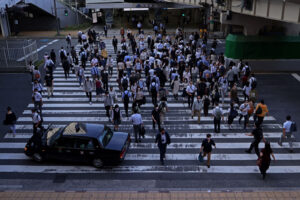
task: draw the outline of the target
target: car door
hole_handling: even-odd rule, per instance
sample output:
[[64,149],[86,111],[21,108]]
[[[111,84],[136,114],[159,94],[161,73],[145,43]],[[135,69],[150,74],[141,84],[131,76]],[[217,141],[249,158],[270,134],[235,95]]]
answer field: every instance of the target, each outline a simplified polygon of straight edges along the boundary
[[80,161],[89,162],[93,160],[96,154],[96,148],[97,144],[95,144],[94,140],[91,138],[88,138],[84,139],[77,139],[76,142],[76,148],[75,153],[77,156],[78,161]]
[[70,137],[61,137],[55,141],[53,145],[49,150],[49,155],[48,153],[49,158],[60,160],[69,161],[73,161],[76,157],[74,151],[75,139]]

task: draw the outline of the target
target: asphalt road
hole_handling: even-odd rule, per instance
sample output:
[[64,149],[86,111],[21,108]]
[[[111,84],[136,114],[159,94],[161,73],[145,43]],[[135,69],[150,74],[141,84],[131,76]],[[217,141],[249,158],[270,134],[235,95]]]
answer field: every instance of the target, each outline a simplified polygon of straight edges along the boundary
[[[267,180],[262,181],[260,174],[214,174],[164,173],[158,174],[136,173],[120,174],[116,173],[102,174],[43,174],[21,173],[1,173],[0,184],[0,190],[12,189],[37,190],[104,190],[138,190],[142,191],[149,190],[184,190],[188,189],[197,190],[241,190],[245,191],[263,189],[291,189],[300,187],[300,174],[269,174]],[[281,123],[284,121],[286,115],[289,114],[300,124],[300,106],[299,100],[300,82],[298,81],[289,74],[258,74],[258,90],[259,98],[263,98],[268,106],[271,114]],[[31,100],[31,82],[29,74],[0,74],[0,97],[0,112],[1,110],[0,119],[2,123],[4,118],[6,106],[10,105],[19,117]],[[40,57],[54,48],[57,52],[64,40],[60,40],[39,52]],[[0,141],[2,141],[4,134],[8,132],[8,128],[0,124]],[[50,41],[43,40],[39,42],[39,46],[42,46]],[[299,142],[299,135],[296,136]]]

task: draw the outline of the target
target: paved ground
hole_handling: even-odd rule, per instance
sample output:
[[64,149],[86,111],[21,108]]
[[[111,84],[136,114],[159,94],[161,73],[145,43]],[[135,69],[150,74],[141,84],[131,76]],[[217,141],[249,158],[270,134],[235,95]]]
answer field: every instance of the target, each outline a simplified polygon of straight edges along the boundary
[[152,200],[215,200],[300,200],[300,192],[297,191],[293,192],[267,191],[268,192],[201,192],[192,192],[188,191],[184,192],[18,192],[12,191],[10,192],[0,192],[0,199],[7,200],[28,200],[26,199],[35,200],[77,200],[81,199],[98,200]]

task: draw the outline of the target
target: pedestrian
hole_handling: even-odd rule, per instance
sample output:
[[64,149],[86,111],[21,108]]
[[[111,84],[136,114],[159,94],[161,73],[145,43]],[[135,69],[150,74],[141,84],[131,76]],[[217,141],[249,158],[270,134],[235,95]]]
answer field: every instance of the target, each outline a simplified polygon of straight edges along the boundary
[[32,100],[34,104],[34,108],[39,111],[40,114],[42,114],[42,104],[43,106],[42,95],[38,92],[37,88],[36,90],[35,88],[32,96]]
[[229,126],[229,129],[232,129],[232,125],[233,121],[238,115],[238,111],[237,111],[233,102],[230,103],[230,108],[228,110],[228,115],[227,122]]
[[114,131],[118,131],[119,127],[120,123],[121,125],[122,118],[122,114],[120,109],[118,105],[119,104],[116,104],[113,109],[112,112],[112,122],[114,126]]
[[100,78],[100,72],[97,65],[93,65],[95,66],[92,66],[91,70],[91,74],[94,81],[95,81],[95,80]]
[[141,142],[141,131],[143,124],[143,122],[141,114],[137,113],[137,110],[134,110],[134,114],[131,116],[130,121],[132,121],[133,125],[134,135],[135,139],[135,143]]
[[37,133],[37,128],[40,128],[41,131],[45,130],[44,129],[42,125],[42,118],[40,114],[39,114],[35,108],[33,110],[32,108],[32,113],[33,129],[33,135],[36,135]]
[[189,82],[191,83],[187,86],[186,91],[188,98],[188,104],[189,108],[191,108],[193,104],[195,91],[196,91],[196,87],[194,86],[192,81]]
[[202,100],[200,96],[197,96],[197,98],[194,102],[192,108],[192,120],[194,116],[197,115],[198,117],[198,124],[200,124],[201,111],[202,111],[203,104]]
[[247,100],[249,101],[250,95],[251,87],[249,83],[250,82],[247,82],[244,87],[243,89],[244,101]]
[[13,135],[14,138],[16,135],[16,121],[17,119],[15,114],[12,110],[11,107],[8,106],[7,109],[6,116],[4,121],[4,125],[8,125],[10,128],[10,133],[14,134]]
[[283,124],[282,134],[278,142],[279,145],[282,146],[282,144],[285,140],[289,140],[288,141],[290,148],[289,152],[292,153],[293,153],[293,132],[296,132],[296,126],[295,122],[291,121],[291,117],[289,114],[286,118],[286,120]]
[[210,103],[210,99],[208,95],[204,95],[202,99],[203,101],[203,106],[204,116],[208,116],[208,112]]
[[160,153],[160,159],[161,165],[164,165],[165,156],[167,145],[169,145],[171,142],[170,136],[169,136],[168,132],[166,132],[164,128],[161,128],[159,132],[156,136],[155,143],[157,143]]
[[158,130],[160,130],[161,126],[160,118],[160,114],[161,110],[160,110],[158,105],[156,104],[154,107],[153,111],[152,109],[152,118],[153,126],[153,130],[155,130],[155,125],[159,126],[158,127]]
[[62,65],[64,72],[65,78],[66,80],[68,76],[69,78],[70,64],[67,58],[67,57],[66,58],[62,60]]
[[50,56],[50,58],[55,65],[56,63],[56,54],[54,50],[55,49],[51,49]]
[[81,50],[79,54],[80,56],[81,64],[84,70],[86,68],[87,54],[83,48],[81,48]]
[[103,85],[104,90],[107,91],[108,91],[108,83],[109,79],[108,74],[106,70],[101,70],[101,77]]
[[108,73],[111,78],[113,74],[113,72],[114,61],[111,55],[109,55],[107,60],[107,64],[106,64],[108,67]]
[[44,68],[47,74],[48,73],[53,74],[54,68],[55,68],[55,64],[54,63],[50,57],[47,57],[47,60],[45,62]]
[[106,23],[103,28],[104,30],[105,37],[107,37],[108,27]]
[[118,47],[117,49],[118,43],[118,39],[114,36],[113,35],[112,46],[113,44],[115,54],[117,53]]
[[104,91],[102,87],[103,84],[102,83],[99,79],[96,79],[95,83],[96,91],[96,95],[97,101],[99,101],[99,97],[101,101],[101,97],[104,92]]
[[262,149],[260,153],[260,155],[258,159],[257,163],[259,167],[259,169],[262,175],[262,178],[265,179],[266,175],[266,171],[267,171],[270,165],[271,159],[271,155],[273,159],[275,162],[275,157],[273,153],[273,150],[271,149],[270,142],[266,141],[265,144],[265,148]]
[[94,82],[91,80],[90,79],[88,75],[85,80],[83,85],[83,89],[86,93],[86,95],[89,99],[89,104],[92,105],[92,92],[94,88]]
[[213,117],[214,121],[214,129],[215,133],[220,133],[220,127],[221,119],[224,120],[223,112],[221,108],[220,108],[218,103],[216,103],[216,105],[212,112]]
[[130,98],[132,95],[130,91],[126,89],[122,94],[122,98],[124,106],[124,110],[125,110],[126,117],[128,117],[128,106],[130,99]]
[[47,97],[49,100],[50,96],[52,97],[54,96],[53,93],[53,76],[49,73],[47,73],[45,77],[45,82],[47,89],[48,97]]
[[66,36],[67,48],[69,48],[70,47],[71,49],[71,40],[72,38],[70,33]]
[[200,152],[201,153],[203,153],[203,157],[207,156],[207,162],[206,164],[208,168],[210,168],[210,164],[212,148],[213,145],[215,149],[216,147],[216,145],[213,139],[211,139],[211,134],[207,134],[206,137],[207,138],[203,140],[201,145]]
[[37,81],[39,80],[35,80],[33,84],[32,91],[33,91],[33,93],[36,88],[38,93],[39,92],[41,95],[43,92],[43,87],[41,83],[39,82]]
[[159,112],[160,116],[160,123],[163,124],[164,124],[164,122],[165,116],[168,111],[168,107],[167,100],[164,96],[161,100],[159,107],[160,113]]
[[249,118],[248,111],[250,110],[250,106],[247,99],[246,99],[244,103],[240,105],[242,106],[239,107],[240,113],[239,124],[241,123],[241,119],[244,118],[244,130],[245,130],[248,124]]
[[78,58],[77,59],[77,54],[75,49],[73,45],[71,48],[70,54],[71,52],[71,57],[72,57],[74,64]]
[[158,88],[158,84],[157,84],[155,79],[153,77],[151,84],[150,83],[150,88],[152,100],[153,105],[156,105],[157,104]]
[[255,110],[254,120],[256,123],[256,119],[258,122],[260,127],[262,124],[265,116],[269,114],[267,113],[269,112],[266,104],[265,104],[263,99],[259,102],[261,103],[258,103]]
[[66,50],[65,52],[64,47],[61,47],[60,51],[59,49],[59,54],[61,62],[62,63],[64,62],[62,61],[66,58],[67,54],[66,56]]
[[106,116],[108,117],[109,121],[110,122],[111,122],[110,113],[110,111],[113,105],[113,100],[111,96],[110,96],[108,91],[105,92],[104,101],[104,105],[106,112]]
[[79,86],[81,86],[81,85],[84,80],[85,75],[83,66],[81,65],[78,71],[78,76]]
[[230,98],[230,101],[235,103],[239,104],[238,92],[237,89],[236,84],[233,84],[233,86],[230,90],[229,94]]
[[178,100],[178,93],[180,85],[179,80],[177,75],[174,80],[171,82],[172,91],[173,97],[174,95],[175,100]]
[[253,136],[254,138],[254,139],[251,144],[249,148],[244,152],[248,153],[252,153],[251,152],[254,147],[256,155],[259,157],[259,144],[262,139],[265,140],[263,136],[263,131],[261,127],[260,126],[259,122],[255,122],[255,128],[252,132],[252,133],[245,134],[248,136]]

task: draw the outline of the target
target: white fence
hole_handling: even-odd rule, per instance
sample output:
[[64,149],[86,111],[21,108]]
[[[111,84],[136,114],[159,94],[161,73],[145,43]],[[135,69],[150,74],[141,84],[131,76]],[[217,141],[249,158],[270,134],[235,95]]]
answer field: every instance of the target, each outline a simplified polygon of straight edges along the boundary
[[10,41],[6,40],[0,42],[0,67],[8,67],[6,68],[13,67],[24,67],[28,65],[30,61],[34,62],[38,60],[37,44],[35,40],[16,40]]

